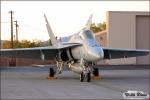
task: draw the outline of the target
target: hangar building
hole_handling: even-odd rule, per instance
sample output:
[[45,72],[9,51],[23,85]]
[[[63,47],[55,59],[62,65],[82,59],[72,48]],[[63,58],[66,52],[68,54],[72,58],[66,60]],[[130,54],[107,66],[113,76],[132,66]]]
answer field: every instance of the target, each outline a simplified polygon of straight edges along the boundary
[[[150,51],[150,13],[148,12],[142,12],[124,11],[108,11],[106,15],[107,15],[106,26],[107,26],[106,31],[104,31],[96,33],[97,37],[96,37],[99,42],[101,41],[102,45],[108,47],[116,48],[135,49],[149,49]],[[138,57],[129,58],[123,59],[116,59],[108,61],[106,61],[110,63],[108,64],[150,64],[150,53],[148,56]]]

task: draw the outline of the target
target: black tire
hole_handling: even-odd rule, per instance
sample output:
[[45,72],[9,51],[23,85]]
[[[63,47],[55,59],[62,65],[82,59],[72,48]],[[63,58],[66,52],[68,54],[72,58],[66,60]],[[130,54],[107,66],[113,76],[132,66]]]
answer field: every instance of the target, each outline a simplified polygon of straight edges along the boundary
[[80,82],[83,82],[84,80],[84,76],[83,71],[80,75]]
[[93,71],[93,75],[95,76],[99,76],[99,69],[98,68],[94,68]]
[[49,77],[54,77],[54,75],[55,73],[53,68],[50,68],[49,71]]
[[91,73],[89,73],[91,72],[87,73],[87,82],[90,82],[91,80]]

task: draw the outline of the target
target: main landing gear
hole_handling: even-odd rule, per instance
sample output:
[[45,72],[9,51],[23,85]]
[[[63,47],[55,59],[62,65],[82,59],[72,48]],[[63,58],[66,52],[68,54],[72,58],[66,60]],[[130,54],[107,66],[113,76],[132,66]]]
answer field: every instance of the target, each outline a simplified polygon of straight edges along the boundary
[[97,68],[93,68],[93,79],[98,80],[101,78],[99,74],[99,69]]
[[56,78],[54,77],[56,72],[55,72],[53,68],[49,68],[49,74],[48,79],[51,80]]
[[54,68],[51,68],[50,66],[49,70],[49,74],[48,79],[51,79],[49,80],[57,78],[54,76],[60,74],[61,74],[64,66],[64,63],[60,61],[58,62],[57,60],[57,67],[56,65],[57,68],[55,72]]
[[50,68],[49,71],[49,75],[50,77],[54,77],[55,73],[54,69],[52,68]]

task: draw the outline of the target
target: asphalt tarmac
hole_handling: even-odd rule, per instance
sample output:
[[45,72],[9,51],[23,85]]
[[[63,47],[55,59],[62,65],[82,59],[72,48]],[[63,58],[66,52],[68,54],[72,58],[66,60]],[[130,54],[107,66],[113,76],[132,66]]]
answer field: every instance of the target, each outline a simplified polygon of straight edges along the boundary
[[57,79],[51,80],[46,79],[47,75],[48,77],[48,72],[49,68],[47,67],[17,67],[13,68],[1,68],[1,100],[12,99],[16,100],[17,99],[25,99],[25,100],[29,99],[42,100],[46,99],[48,100],[53,99],[57,100],[61,99],[66,100],[78,100],[76,99],[82,100],[82,99],[86,100],[93,99],[91,100],[98,99],[111,99],[115,100],[120,99],[124,99],[122,95],[122,93],[126,92],[128,90],[133,90],[142,91],[145,93],[149,94],[149,89],[150,89],[149,85],[150,73],[149,69],[138,69],[126,70],[128,69],[122,70],[114,70],[116,69],[110,70],[100,70],[100,74],[102,78],[101,80],[93,80],[90,82],[80,82],[79,79],[79,75],[74,73],[70,71],[65,71],[60,75],[59,75]]

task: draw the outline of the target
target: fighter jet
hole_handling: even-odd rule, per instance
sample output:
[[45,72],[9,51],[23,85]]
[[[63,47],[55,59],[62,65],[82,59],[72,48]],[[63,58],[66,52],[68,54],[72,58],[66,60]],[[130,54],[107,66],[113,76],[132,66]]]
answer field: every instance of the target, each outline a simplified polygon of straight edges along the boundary
[[52,46],[43,47],[27,48],[4,49],[1,49],[0,55],[2,56],[6,56],[10,57],[15,56],[19,58],[27,58],[38,59],[47,60],[51,59],[56,61],[57,67],[57,68],[55,71],[54,68],[50,68],[50,76],[52,76],[57,75],[61,73],[63,69],[65,64],[67,64],[70,69],[74,72],[80,74],[80,80],[81,82],[85,81],[90,82],[92,74],[95,76],[99,73],[97,68],[92,67],[92,63],[93,64],[98,61],[106,59],[115,59],[132,57],[143,56],[148,55],[149,51],[150,50],[146,50],[126,49],[108,48],[104,47],[100,46],[100,45],[96,40],[93,33],[90,29],[90,28],[92,21],[92,15],[90,16],[88,21],[87,22],[86,27],[82,29],[78,32],[76,34],[72,35],[69,41],[64,43],[65,42],[59,42],[54,35],[54,34],[46,17],[44,13],[44,16],[46,23],[47,30],[51,40]]

